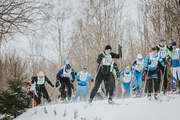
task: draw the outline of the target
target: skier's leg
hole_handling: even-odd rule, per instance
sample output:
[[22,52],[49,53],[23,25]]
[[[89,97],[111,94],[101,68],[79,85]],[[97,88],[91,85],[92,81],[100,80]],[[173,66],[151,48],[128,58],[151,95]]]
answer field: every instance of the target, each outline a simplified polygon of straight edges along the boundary
[[90,99],[93,99],[97,92],[103,79],[103,74],[102,76],[101,70],[97,75],[95,82],[95,84],[90,94]]
[[109,75],[104,78],[107,82],[108,80],[109,86],[109,98],[112,99],[114,92],[115,82],[113,76],[113,74],[111,72]]
[[61,99],[65,99],[66,97],[65,87],[65,83],[63,78],[60,79],[61,86],[59,90],[61,94]]
[[77,85],[77,88],[76,93],[74,98],[74,102],[76,102],[78,97],[80,94],[81,90],[81,86]]
[[139,94],[141,90],[142,80],[142,73],[140,73],[138,74],[137,85],[137,91]]
[[42,87],[43,99],[44,97],[47,101],[48,102],[52,101],[51,100],[49,97],[48,93],[45,87],[46,86]]
[[129,95],[130,96],[131,96],[130,87],[131,89],[130,85],[131,87],[131,82],[125,84],[127,84],[127,91]]
[[148,91],[148,95],[150,95],[152,92],[152,79],[150,78],[148,79],[147,80],[147,85],[148,89],[147,87]]
[[172,87],[174,91],[176,89],[176,85],[177,75],[177,69],[174,67],[172,67],[173,80],[173,84]]
[[66,83],[68,95],[68,98],[70,101],[72,93],[72,88],[70,79],[67,79]]
[[134,92],[137,88],[137,80],[138,76],[136,71],[134,74],[133,83],[133,90]]
[[167,84],[168,80],[167,76],[168,78],[167,73],[167,65],[164,71],[164,85],[163,83],[164,91],[168,90],[167,89]]
[[122,82],[121,86],[122,84],[122,97],[125,98],[126,92],[125,83]]
[[180,67],[177,67],[177,78],[179,81],[179,90],[180,88]]
[[88,100],[87,99],[87,95],[86,86],[83,86],[82,89],[82,93],[84,101]]

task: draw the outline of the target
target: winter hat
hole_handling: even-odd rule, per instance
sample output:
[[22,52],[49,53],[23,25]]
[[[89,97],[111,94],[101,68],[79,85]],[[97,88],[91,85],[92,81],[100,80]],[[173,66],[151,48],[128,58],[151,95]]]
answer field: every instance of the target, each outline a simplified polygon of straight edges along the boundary
[[164,42],[166,41],[162,38],[161,37],[160,42]]
[[139,59],[143,59],[143,58],[142,54],[138,54],[137,57]]
[[83,66],[82,68],[83,70],[87,70],[87,66]]
[[176,46],[176,41],[173,41],[171,42],[172,46]]
[[151,50],[154,51],[158,50],[159,49],[155,46],[154,48],[153,46]]
[[66,64],[66,65],[65,69],[68,70],[66,69],[71,69],[71,65],[70,64]]
[[106,45],[105,48],[105,50],[109,50],[108,49],[112,50],[112,47],[110,45]]

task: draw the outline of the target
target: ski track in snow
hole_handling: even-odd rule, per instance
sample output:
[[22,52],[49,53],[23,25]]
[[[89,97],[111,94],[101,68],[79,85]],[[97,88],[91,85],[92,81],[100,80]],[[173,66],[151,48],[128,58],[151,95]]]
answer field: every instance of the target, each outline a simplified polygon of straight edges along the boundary
[[140,98],[136,98],[118,99],[114,99],[115,104],[108,104],[107,100],[105,100],[93,101],[92,104],[86,103],[85,102],[73,103],[64,104],[60,103],[53,104],[53,103],[44,106],[40,106],[35,108],[29,109],[24,113],[15,119],[16,120],[121,120],[119,119],[126,120],[179,120],[179,114],[178,116],[179,111],[180,101],[180,95],[172,95],[168,96],[164,96],[160,97],[162,99],[158,101],[153,100],[149,101],[146,97]]

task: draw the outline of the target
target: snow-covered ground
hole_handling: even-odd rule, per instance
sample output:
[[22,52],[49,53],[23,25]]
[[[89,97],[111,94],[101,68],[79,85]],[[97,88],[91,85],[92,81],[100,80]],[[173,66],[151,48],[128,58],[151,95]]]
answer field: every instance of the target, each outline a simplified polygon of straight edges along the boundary
[[18,117],[14,120],[180,120],[179,113],[180,99],[180,95],[171,95],[169,96],[162,96],[161,99],[162,101],[149,100],[146,98],[138,98],[118,99],[114,99],[115,104],[109,104],[108,105],[107,100],[95,101],[91,104],[86,103],[82,102],[78,103],[60,104],[60,103],[55,104],[51,104],[44,106],[37,107],[29,110]]

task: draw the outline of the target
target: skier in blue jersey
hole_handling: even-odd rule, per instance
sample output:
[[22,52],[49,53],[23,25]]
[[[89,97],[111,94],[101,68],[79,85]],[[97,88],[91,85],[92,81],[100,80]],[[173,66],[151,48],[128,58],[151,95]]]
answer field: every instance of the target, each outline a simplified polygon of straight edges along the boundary
[[[172,68],[173,80],[173,86],[172,87],[174,92],[176,89],[176,82],[178,77],[179,79],[179,80],[180,81],[180,50],[178,47],[177,49],[177,43],[174,41],[172,41],[171,45],[172,43],[172,57],[171,55],[172,59],[172,63],[170,64],[172,64]],[[180,84],[179,82],[179,86]]]
[[131,68],[132,73],[133,71],[132,75],[133,73],[133,92],[137,94],[135,95],[140,95],[141,88],[142,78],[142,74],[144,66],[144,62],[143,57],[141,54],[138,54],[137,57],[133,62]]
[[130,96],[131,96],[130,87],[131,89],[131,84],[132,76],[133,76],[129,66],[128,66],[126,67],[124,72],[119,73],[118,77],[119,79],[122,78],[122,83],[121,81],[122,87],[122,97],[125,98],[126,96],[126,90],[129,95]]
[[75,103],[76,102],[78,97],[80,94],[81,93],[82,93],[84,101],[88,100],[87,99],[87,86],[88,80],[91,80],[93,83],[93,78],[92,77],[87,71],[87,67],[85,66],[84,65],[82,69],[84,69],[76,75],[77,84],[77,88],[76,93],[74,99]]
[[[69,99],[67,100],[71,100],[72,91],[73,87],[73,86],[72,82],[73,83],[75,79],[75,73],[73,67],[72,69],[70,64],[66,64],[65,66],[64,64],[64,67],[60,69],[61,70],[57,73],[56,80],[56,87],[60,86],[58,85],[61,84],[61,86],[59,90],[61,94],[61,99],[62,101],[66,100],[66,97]],[[68,96],[66,96],[66,91],[64,90],[67,89],[67,94]],[[72,75],[72,80],[70,80],[70,78]]]
[[151,98],[151,94],[153,91],[153,90],[155,91],[154,96],[154,97],[157,101],[158,97],[157,94],[159,86],[158,85],[158,71],[159,67],[158,64],[162,64],[160,65],[164,67],[162,68],[165,68],[165,64],[162,59],[160,55],[158,53],[158,49],[157,47],[153,47],[152,50],[152,52],[147,55],[144,61],[144,64],[145,70],[148,76],[147,78],[147,82],[146,86],[147,84],[148,93],[148,97]]

